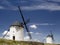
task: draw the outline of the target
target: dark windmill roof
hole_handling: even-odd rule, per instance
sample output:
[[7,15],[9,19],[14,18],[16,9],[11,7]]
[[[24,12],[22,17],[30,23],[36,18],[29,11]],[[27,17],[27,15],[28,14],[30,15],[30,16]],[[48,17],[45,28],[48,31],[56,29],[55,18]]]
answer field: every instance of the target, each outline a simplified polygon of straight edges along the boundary
[[18,26],[23,27],[23,24],[18,21],[16,21],[10,26]]
[[47,35],[47,37],[52,37],[52,35]]

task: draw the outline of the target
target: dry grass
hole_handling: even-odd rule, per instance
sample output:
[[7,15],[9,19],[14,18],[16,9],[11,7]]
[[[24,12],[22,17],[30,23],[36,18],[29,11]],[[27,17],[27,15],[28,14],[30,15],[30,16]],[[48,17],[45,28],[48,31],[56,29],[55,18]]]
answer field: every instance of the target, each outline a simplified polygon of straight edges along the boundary
[[12,40],[0,39],[0,45],[60,45],[60,44],[48,44],[44,43],[36,42],[24,41],[12,41]]

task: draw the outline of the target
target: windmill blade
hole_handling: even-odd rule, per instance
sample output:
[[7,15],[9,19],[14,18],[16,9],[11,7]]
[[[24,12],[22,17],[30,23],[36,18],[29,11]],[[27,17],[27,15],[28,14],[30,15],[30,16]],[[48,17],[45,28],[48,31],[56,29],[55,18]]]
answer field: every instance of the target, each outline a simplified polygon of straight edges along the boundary
[[[30,19],[27,19],[25,22],[27,25],[30,21]],[[25,25],[23,24],[25,23],[21,22],[22,25]]]
[[28,32],[28,36],[29,36],[31,40],[32,38],[32,37],[29,30],[28,29],[24,18],[22,12],[20,8],[20,6],[18,6],[18,8],[22,18],[24,24],[27,32]]
[[5,35],[3,35],[3,38],[8,34],[9,28]]
[[28,19],[24,22],[26,22],[27,25],[30,21],[30,19]]
[[53,35],[51,30],[50,29],[50,34]]
[[54,37],[52,31],[50,31],[50,33],[52,37],[52,38],[54,42]]

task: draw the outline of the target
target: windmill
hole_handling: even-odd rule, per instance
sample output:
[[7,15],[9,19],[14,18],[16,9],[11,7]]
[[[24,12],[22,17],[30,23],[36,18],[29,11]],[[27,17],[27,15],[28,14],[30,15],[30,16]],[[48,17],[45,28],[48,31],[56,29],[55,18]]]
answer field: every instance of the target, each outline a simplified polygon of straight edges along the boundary
[[[28,28],[26,24],[30,21],[29,20],[25,21],[24,17],[21,10],[20,6],[18,6],[19,12],[22,18],[23,22],[22,24],[25,26],[27,32],[30,39],[32,39],[32,37]],[[9,30],[9,28],[4,36],[3,34],[3,38],[8,34]]]
[[54,41],[54,37],[52,31],[49,32],[51,33],[47,35],[46,39],[46,43],[53,43]]

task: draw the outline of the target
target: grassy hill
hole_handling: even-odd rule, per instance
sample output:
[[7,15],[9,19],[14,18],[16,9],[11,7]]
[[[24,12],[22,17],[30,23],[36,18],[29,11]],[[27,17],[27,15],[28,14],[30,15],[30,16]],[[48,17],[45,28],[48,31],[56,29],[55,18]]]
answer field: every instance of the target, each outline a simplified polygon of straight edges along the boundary
[[15,41],[3,39],[0,39],[0,45],[60,45],[60,44],[50,44],[44,43],[36,42],[24,41]]

